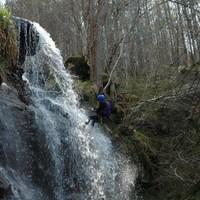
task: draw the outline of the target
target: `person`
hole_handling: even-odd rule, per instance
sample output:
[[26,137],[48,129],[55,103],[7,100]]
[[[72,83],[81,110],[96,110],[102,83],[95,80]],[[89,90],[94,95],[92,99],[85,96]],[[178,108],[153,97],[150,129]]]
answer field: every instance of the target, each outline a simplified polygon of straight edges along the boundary
[[99,103],[98,109],[97,107],[95,115],[91,115],[89,118],[89,120],[85,123],[88,124],[89,124],[91,120],[92,122],[92,126],[95,126],[93,125],[101,120],[104,122],[109,119],[109,117],[111,113],[112,107],[111,102],[107,100],[104,94],[99,94],[97,95],[97,99]]

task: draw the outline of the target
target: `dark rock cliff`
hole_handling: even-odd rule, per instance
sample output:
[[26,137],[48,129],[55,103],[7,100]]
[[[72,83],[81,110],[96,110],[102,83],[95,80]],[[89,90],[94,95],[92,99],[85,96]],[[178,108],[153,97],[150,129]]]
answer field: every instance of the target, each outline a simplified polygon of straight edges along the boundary
[[28,20],[16,17],[13,17],[13,20],[16,26],[17,32],[18,32],[17,37],[19,50],[18,61],[18,65],[21,66],[23,65],[26,56],[31,56],[35,54],[36,52],[37,42],[38,44],[39,38],[38,34],[33,28],[33,24],[30,22]]
[[[48,193],[52,190],[49,176],[51,176],[51,172],[44,170],[48,168],[48,164],[51,158],[46,147],[45,137],[36,125],[34,113],[27,104],[27,102],[23,102],[20,96],[18,91],[13,87],[7,85],[3,83],[0,89],[0,97],[1,95],[0,104],[0,156],[1,158],[0,163],[6,170],[13,169],[17,172],[33,178],[35,182],[42,187],[44,186]],[[12,193],[12,189],[4,185],[0,185],[0,189],[2,192],[2,196],[6,197]],[[0,177],[5,182],[6,178],[2,174]],[[38,162],[38,158],[41,162],[39,167]],[[41,181],[41,174],[43,178]],[[7,184],[10,185],[9,181]]]

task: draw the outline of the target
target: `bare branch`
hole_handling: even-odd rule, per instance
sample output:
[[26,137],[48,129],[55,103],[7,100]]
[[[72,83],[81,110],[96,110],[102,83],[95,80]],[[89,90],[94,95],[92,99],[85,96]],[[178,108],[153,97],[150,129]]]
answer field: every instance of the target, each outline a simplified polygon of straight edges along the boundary
[[107,89],[111,82],[113,74],[115,70],[122,55],[123,51],[123,46],[125,38],[125,36],[123,40],[124,41],[122,41],[120,53],[115,63],[115,65],[114,65],[109,77],[109,79],[106,85],[103,90],[105,91]]
[[180,159],[182,161],[188,164],[189,164],[189,161],[185,160],[181,155],[182,152],[180,152],[179,151],[178,156]]
[[177,168],[174,168],[173,166],[173,162],[170,166],[170,168],[174,171],[174,175],[179,179],[184,182],[185,182],[184,178],[180,176],[177,172]]

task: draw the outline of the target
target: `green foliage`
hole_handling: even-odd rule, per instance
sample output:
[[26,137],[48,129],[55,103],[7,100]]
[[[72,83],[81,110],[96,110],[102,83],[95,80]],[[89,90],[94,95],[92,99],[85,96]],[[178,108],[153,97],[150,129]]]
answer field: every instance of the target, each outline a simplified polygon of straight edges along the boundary
[[144,100],[152,98],[156,96],[162,95],[173,90],[174,86],[175,88],[177,83],[176,77],[178,71],[176,67],[172,66],[161,66],[159,70],[153,74],[141,75],[139,75],[133,79],[132,77],[129,78],[127,83],[125,84],[127,85],[126,89],[129,94],[134,94],[139,97],[140,100]]
[[141,148],[140,149],[145,152],[155,153],[155,148],[154,150],[152,139],[146,135],[141,132],[135,130],[134,133],[134,139],[137,143],[138,144],[139,144]]
[[149,87],[146,82],[145,77],[140,76],[142,77],[137,77],[137,79],[129,79],[127,85],[127,92],[130,93],[134,94],[140,98],[140,99],[144,99],[149,98],[152,96],[151,91],[150,92]]
[[1,60],[4,59],[6,60],[8,65],[11,66],[15,65],[16,61],[17,51],[17,43],[15,26],[14,25],[11,18],[11,13],[8,9],[1,6],[0,7],[0,47],[0,56]]
[[11,24],[12,26],[11,14],[10,10],[2,6],[0,6],[0,28],[1,30],[3,29],[7,29]]
[[89,105],[95,107],[97,102],[96,99],[95,92],[96,94],[97,90],[95,84],[90,81],[86,81],[76,80],[75,83],[75,88],[79,94],[81,98],[81,101],[85,101],[83,102],[89,103]]

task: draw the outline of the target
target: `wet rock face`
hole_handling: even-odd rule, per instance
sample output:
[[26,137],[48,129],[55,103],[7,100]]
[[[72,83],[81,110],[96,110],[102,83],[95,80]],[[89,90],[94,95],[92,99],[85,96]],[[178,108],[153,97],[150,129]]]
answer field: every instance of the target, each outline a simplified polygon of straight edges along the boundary
[[7,81],[10,86],[16,89],[18,94],[19,100],[20,100],[24,103],[28,105],[30,102],[30,97],[31,93],[26,82],[22,78],[22,76],[24,72],[22,68],[18,66],[14,68],[13,72],[7,73]]
[[[24,72],[23,68],[23,64],[27,55],[33,56],[36,52],[39,39],[38,33],[33,29],[33,25],[29,22],[23,19],[18,18],[14,18],[18,32],[18,37],[19,53],[17,65],[9,67],[9,71],[7,71],[2,79],[0,73],[0,149],[0,199],[10,199],[13,193],[13,189],[16,190],[23,194],[15,180],[19,179],[18,182],[22,181],[19,177],[25,176],[30,178],[34,184],[40,187],[43,192],[53,198],[54,183],[53,180],[53,174],[49,168],[49,164],[52,160],[50,153],[48,149],[48,144],[45,135],[42,130],[40,130],[36,124],[35,115],[30,106],[30,99],[31,93],[26,83],[22,78]],[[22,180],[28,186],[31,186],[29,180]],[[3,67],[5,63],[0,63]]]
[[0,199],[4,199],[7,198],[7,197],[12,195],[12,191],[11,186],[2,174],[0,174]]
[[[2,84],[0,90],[0,97],[1,95],[0,104],[0,126],[1,134],[0,132],[1,150],[1,157],[5,158],[7,158],[0,161],[1,165],[5,166],[9,165],[11,167],[16,167],[15,164],[16,164],[17,152],[23,150],[21,149],[17,149],[16,145],[20,138],[20,134],[22,133],[22,127],[25,128],[29,120],[30,122],[30,117],[27,115],[29,111],[26,111],[26,105],[19,100],[17,91],[9,86],[5,84]],[[30,131],[30,129],[26,131]]]
[[18,35],[19,51],[18,63],[20,66],[24,63],[26,55],[31,56],[35,55],[37,46],[39,40],[39,36],[37,32],[33,29],[33,24],[27,20],[15,17],[13,17],[13,19],[16,25],[16,27],[18,31]]
[[[27,177],[31,178],[35,184],[39,185],[50,197],[54,195],[50,193],[53,191],[53,183],[48,180],[53,180],[51,171],[49,169],[49,163],[53,162],[47,146],[48,146],[45,136],[42,131],[38,129],[37,125],[36,125],[34,112],[24,103],[20,99],[18,95],[18,91],[14,88],[3,83],[0,87],[0,153],[0,165],[9,175],[9,178],[4,174],[2,177],[0,172],[0,199],[3,198],[7,199],[7,194],[12,194],[12,188],[16,188],[16,185],[13,185],[13,181],[10,177],[16,178],[17,175],[23,174]],[[8,179],[6,185],[4,180]],[[3,178],[4,175],[7,177]]]

